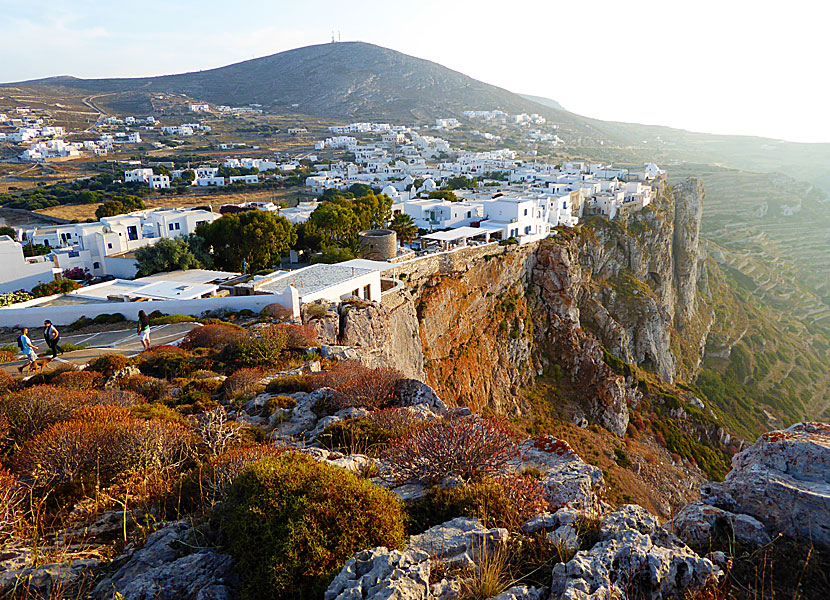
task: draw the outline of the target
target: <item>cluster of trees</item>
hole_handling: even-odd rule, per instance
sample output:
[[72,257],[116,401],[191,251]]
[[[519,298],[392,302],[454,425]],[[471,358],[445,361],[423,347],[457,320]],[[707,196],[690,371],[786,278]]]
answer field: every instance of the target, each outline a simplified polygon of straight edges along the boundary
[[142,199],[134,195],[124,195],[122,196],[114,196],[111,200],[107,200],[96,209],[95,216],[98,219],[127,213],[136,210],[140,210],[146,208]]
[[[232,271],[256,272],[274,267],[291,248],[321,253],[316,259],[326,262],[338,262],[356,257],[358,247],[358,233],[363,230],[385,227],[390,222],[392,201],[388,196],[375,194],[368,186],[352,186],[355,190],[331,195],[312,213],[307,221],[296,227],[283,217],[264,211],[250,211],[227,214],[212,223],[201,225],[193,235],[159,242],[136,251],[139,274],[144,275],[165,271],[198,268],[215,268]],[[418,232],[411,219],[403,215],[396,215],[391,223],[404,242],[413,239]],[[356,198],[354,193],[367,192]]]
[[55,185],[39,187],[19,191],[14,194],[6,193],[0,195],[0,204],[7,207],[34,210],[62,205],[75,204],[90,204],[101,203],[111,200],[122,200],[127,197],[141,197],[150,193],[150,188],[142,183],[138,182],[123,183],[118,181],[110,174],[101,174],[93,177]]

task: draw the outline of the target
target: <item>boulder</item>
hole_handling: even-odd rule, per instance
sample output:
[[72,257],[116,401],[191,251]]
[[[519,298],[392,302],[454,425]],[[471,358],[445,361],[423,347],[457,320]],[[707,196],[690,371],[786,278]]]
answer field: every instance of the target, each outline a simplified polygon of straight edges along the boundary
[[230,600],[235,579],[231,570],[232,557],[210,548],[201,548],[194,552],[195,544],[190,540],[195,531],[186,519],[168,525],[149,536],[144,546],[139,549],[131,548],[113,562],[119,566],[114,573],[100,582],[93,593],[97,599],[142,600],[171,600],[190,597],[195,600]]
[[446,414],[448,409],[446,404],[442,401],[434,390],[428,385],[416,379],[403,379],[397,384],[396,394],[397,400],[396,405],[404,407],[422,405],[426,405],[431,411],[437,414]]
[[[91,579],[95,570],[103,565],[102,561],[95,559],[84,559],[55,563],[32,565],[30,552],[8,552],[3,548],[0,565],[0,597],[50,598],[54,594],[61,594],[60,590],[65,590],[74,584]],[[17,597],[14,593],[23,595]]]
[[642,597],[657,600],[669,599],[700,588],[719,577],[721,571],[711,561],[696,554],[678,539],[658,527],[654,517],[649,518],[642,507],[628,505],[606,516],[601,523],[601,541],[586,551],[580,551],[568,562],[555,565],[553,572],[551,600],[605,600],[609,598]]
[[745,542],[757,545],[768,544],[771,540],[762,523],[753,517],[743,514],[737,514],[699,502],[694,502],[684,507],[666,527],[688,544],[696,545],[706,545],[721,531],[732,537]]
[[491,599],[492,600],[541,600],[546,597],[547,589],[540,587],[530,587],[523,585],[518,585],[512,587]]
[[568,443],[549,436],[540,436],[527,439],[521,446],[521,458],[516,470],[527,468],[538,469],[543,474],[542,482],[546,489],[548,498],[552,506],[557,508],[566,507],[573,508],[589,514],[600,514],[604,507],[599,493],[605,485],[601,469],[584,462],[573,450]]
[[431,559],[439,559],[453,566],[466,567],[475,566],[482,551],[489,552],[499,546],[506,544],[509,536],[507,530],[503,528],[486,529],[478,519],[463,517],[459,517],[431,528],[421,534],[411,536],[408,547],[426,552]]
[[710,482],[701,487],[701,496],[704,503],[738,514],[749,515],[764,524],[768,531],[811,540],[825,546],[830,546],[830,425],[819,423],[800,423],[783,430],[769,432],[761,436],[752,446],[733,457],[731,470],[723,483]]
[[325,600],[360,600],[370,598],[374,600],[426,600],[431,597],[429,588],[430,564],[429,556],[426,552],[415,549],[409,549],[403,552],[395,550],[390,551],[383,546],[359,552],[349,560],[327,589],[324,596]]

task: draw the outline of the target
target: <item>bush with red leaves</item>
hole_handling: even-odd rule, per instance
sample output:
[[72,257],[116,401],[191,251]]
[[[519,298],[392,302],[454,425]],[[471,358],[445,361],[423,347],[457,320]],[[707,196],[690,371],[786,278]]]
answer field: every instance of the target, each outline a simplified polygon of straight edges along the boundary
[[245,330],[237,326],[226,324],[211,324],[195,328],[188,333],[181,342],[182,347],[187,349],[204,348],[220,351],[229,344],[246,336]]
[[252,368],[243,368],[236,371],[225,379],[222,386],[225,395],[229,398],[234,398],[251,393],[257,390],[263,377],[263,373],[260,369]]
[[518,456],[518,446],[513,435],[499,420],[482,418],[477,416],[466,416],[449,418],[425,424],[417,428],[408,435],[402,438],[384,454],[390,466],[387,478],[397,482],[417,481],[430,484],[437,483],[449,476],[457,476],[466,481],[479,481],[486,477],[498,477],[507,473],[509,462]]
[[9,434],[14,443],[20,443],[41,432],[52,424],[69,419],[75,411],[81,407],[90,403],[94,399],[94,395],[78,390],[70,390],[48,385],[38,385],[10,395],[0,403],[0,413],[8,422]]
[[117,384],[121,390],[133,392],[145,398],[149,401],[157,401],[169,396],[170,384],[165,380],[140,374],[136,374],[120,379]]
[[8,373],[4,371],[0,370],[0,392],[6,392],[14,389],[17,387],[17,383],[13,376]]
[[317,376],[321,387],[329,387],[336,391],[334,402],[338,408],[355,407],[363,407],[373,410],[381,409],[389,405],[394,398],[397,385],[403,376],[398,370],[389,367],[374,369],[368,368],[359,363],[350,361],[340,363],[334,368]]
[[27,442],[16,456],[15,463],[18,471],[38,487],[94,480],[94,484],[105,485],[111,483],[119,474],[130,471],[146,472],[180,466],[188,457],[193,440],[188,429],[183,425],[167,421],[138,419],[129,416],[129,411],[121,407],[100,405],[87,407],[77,412],[78,418],[54,424],[42,433]]
[[100,384],[102,377],[101,372],[81,370],[66,370],[59,373],[52,379],[51,384],[55,386],[71,390],[89,391],[94,389]]
[[317,334],[315,329],[309,325],[283,324],[273,326],[278,329],[285,332],[286,340],[286,347],[291,348],[302,349],[311,347],[317,345]]
[[23,515],[22,504],[25,497],[24,489],[18,482],[17,478],[10,472],[0,466],[0,541],[4,541],[12,536],[21,520]]
[[292,311],[286,307],[277,303],[276,303],[265,306],[261,311],[260,316],[272,318],[282,321],[287,321],[293,318],[294,316]]

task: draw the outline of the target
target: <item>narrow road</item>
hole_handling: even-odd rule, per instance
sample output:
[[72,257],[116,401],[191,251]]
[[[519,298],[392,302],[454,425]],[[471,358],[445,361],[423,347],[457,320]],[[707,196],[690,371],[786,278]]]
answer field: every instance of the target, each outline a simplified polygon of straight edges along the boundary
[[88,132],[94,131],[94,130],[103,123],[104,119],[107,117],[107,113],[101,109],[94,103],[94,99],[115,94],[113,93],[106,93],[102,94],[99,94],[86,97],[82,100],[83,104],[90,108],[99,114],[99,115],[95,123],[83,131]]
[[[90,334],[61,335],[61,343],[70,342],[74,344],[88,346],[83,349],[65,353],[49,364],[45,369],[53,369],[62,363],[71,363],[81,367],[97,357],[107,353],[117,353],[129,356],[135,356],[143,350],[134,328],[112,331],[108,331]],[[199,325],[194,323],[179,323],[174,324],[155,326],[151,328],[151,344],[156,345],[177,345],[189,331]],[[1,369],[15,376],[19,376],[18,367],[26,362],[22,359],[0,365]],[[50,351],[42,339],[32,339],[39,348],[39,356],[48,356]]]

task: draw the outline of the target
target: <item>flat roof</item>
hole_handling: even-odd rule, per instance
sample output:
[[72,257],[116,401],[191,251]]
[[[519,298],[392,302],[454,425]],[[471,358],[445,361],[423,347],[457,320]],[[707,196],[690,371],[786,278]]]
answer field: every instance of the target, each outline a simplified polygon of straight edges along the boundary
[[357,258],[359,259],[353,259],[339,263],[337,263],[339,266],[354,267],[371,270],[382,271],[395,267],[396,265],[392,263],[384,261],[379,261]]
[[481,228],[476,228],[465,226],[449,230],[437,232],[422,236],[423,238],[440,241],[454,241],[473,237],[487,233],[487,231]]
[[240,273],[200,269],[188,269],[190,270],[177,271],[160,273],[136,279],[135,282],[152,283],[162,281],[168,281],[193,284],[204,284],[216,281],[223,281],[237,277],[241,274]]
[[293,285],[301,295],[311,294],[358,277],[377,271],[377,269],[354,266],[344,266],[340,264],[316,264],[281,275],[257,287],[258,291],[268,291],[274,293],[282,292],[289,285]]

